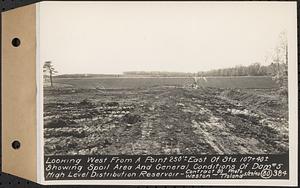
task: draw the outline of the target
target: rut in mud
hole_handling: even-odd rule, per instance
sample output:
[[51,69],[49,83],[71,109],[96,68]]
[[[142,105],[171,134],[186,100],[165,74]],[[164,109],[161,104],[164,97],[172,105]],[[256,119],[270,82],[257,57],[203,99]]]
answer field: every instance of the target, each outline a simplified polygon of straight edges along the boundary
[[152,87],[147,89],[121,89],[103,90],[64,88],[49,89],[45,91],[44,120],[45,154],[52,155],[95,154],[99,155],[130,154],[242,154],[284,153],[288,151],[288,130],[287,107],[286,101],[275,94],[273,90],[265,89],[261,90],[241,89],[199,89],[168,87]]

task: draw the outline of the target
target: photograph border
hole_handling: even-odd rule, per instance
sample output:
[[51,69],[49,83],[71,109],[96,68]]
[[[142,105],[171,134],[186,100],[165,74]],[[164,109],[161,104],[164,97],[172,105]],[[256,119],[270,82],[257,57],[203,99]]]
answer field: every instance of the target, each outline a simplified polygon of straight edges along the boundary
[[[39,58],[37,55],[37,84],[38,82],[37,91],[38,95],[37,100],[38,107],[37,114],[37,124],[38,130],[37,134],[38,152],[38,163],[37,167],[38,177],[38,182],[47,185],[83,185],[81,184],[90,185],[156,185],[222,185],[226,186],[230,185],[241,186],[249,185],[254,186],[278,186],[297,185],[298,171],[298,104],[298,86],[297,41],[297,9],[296,2],[287,2],[295,6],[294,15],[295,13],[294,20],[291,20],[291,27],[293,27],[293,33],[289,33],[289,39],[288,46],[289,52],[288,56],[289,60],[288,65],[288,78],[289,124],[289,163],[290,167],[289,170],[290,180],[278,180],[270,179],[272,180],[248,179],[190,179],[178,180],[174,179],[166,180],[157,180],[159,179],[151,180],[98,180],[66,180],[48,181],[44,179],[44,151],[43,122],[43,97],[43,83],[42,66]],[[39,7],[40,3],[37,3],[37,31],[39,31]],[[37,32],[37,41],[39,41],[39,32]],[[39,51],[39,42],[37,42],[37,48]],[[245,2],[248,3],[261,3],[259,2]],[[272,4],[276,2],[268,2]]]

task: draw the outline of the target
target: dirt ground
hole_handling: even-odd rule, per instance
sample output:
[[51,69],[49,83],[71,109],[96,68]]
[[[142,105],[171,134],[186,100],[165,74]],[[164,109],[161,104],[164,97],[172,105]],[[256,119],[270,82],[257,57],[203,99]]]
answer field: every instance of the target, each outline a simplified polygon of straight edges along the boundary
[[202,89],[167,87],[157,87],[134,89],[113,89],[109,90],[91,89],[77,89],[70,87],[45,87],[44,92],[44,121],[45,155],[84,155],[89,154],[93,155],[150,154],[240,154],[271,154],[288,152],[288,111],[287,98],[277,95],[276,90],[266,89],[224,89],[208,88]]

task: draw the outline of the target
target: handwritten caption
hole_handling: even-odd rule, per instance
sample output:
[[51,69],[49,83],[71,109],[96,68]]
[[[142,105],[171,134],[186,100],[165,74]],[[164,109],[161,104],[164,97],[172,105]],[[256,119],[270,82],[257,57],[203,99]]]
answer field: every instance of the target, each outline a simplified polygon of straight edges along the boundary
[[154,155],[152,156],[45,156],[44,161],[44,172],[45,180],[81,180],[104,179],[289,179],[288,170],[288,155],[204,155],[198,156],[188,155],[162,156]]

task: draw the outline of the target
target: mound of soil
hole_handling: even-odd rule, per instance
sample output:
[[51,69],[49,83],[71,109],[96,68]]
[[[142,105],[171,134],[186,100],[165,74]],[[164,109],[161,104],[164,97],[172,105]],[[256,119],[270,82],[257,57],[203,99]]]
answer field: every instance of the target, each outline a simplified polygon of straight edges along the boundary
[[47,128],[58,128],[67,127],[71,127],[77,124],[76,123],[75,121],[66,120],[58,119],[54,119],[54,120],[47,122],[44,123],[44,127]]
[[266,93],[265,90],[239,90],[229,89],[222,92],[221,91],[221,96],[225,97],[225,98],[233,100],[243,104],[245,106],[250,106],[254,109],[257,109],[261,111],[268,116],[275,117],[284,118],[288,119],[288,102],[287,97],[286,95],[286,99],[276,91],[271,91],[270,93]]
[[142,120],[142,119],[140,115],[132,114],[127,114],[123,117],[123,121],[128,124],[134,124],[138,122],[141,122]]
[[107,106],[111,106],[109,107],[114,106],[119,106],[119,103],[117,102],[109,102],[108,101]]
[[79,104],[81,106],[93,106],[93,103],[86,99],[82,100]]
[[70,129],[66,130],[58,129],[50,131],[49,131],[46,133],[45,133],[44,137],[47,138],[64,137],[68,137],[83,138],[87,136],[86,132],[83,130],[79,128],[75,129]]

